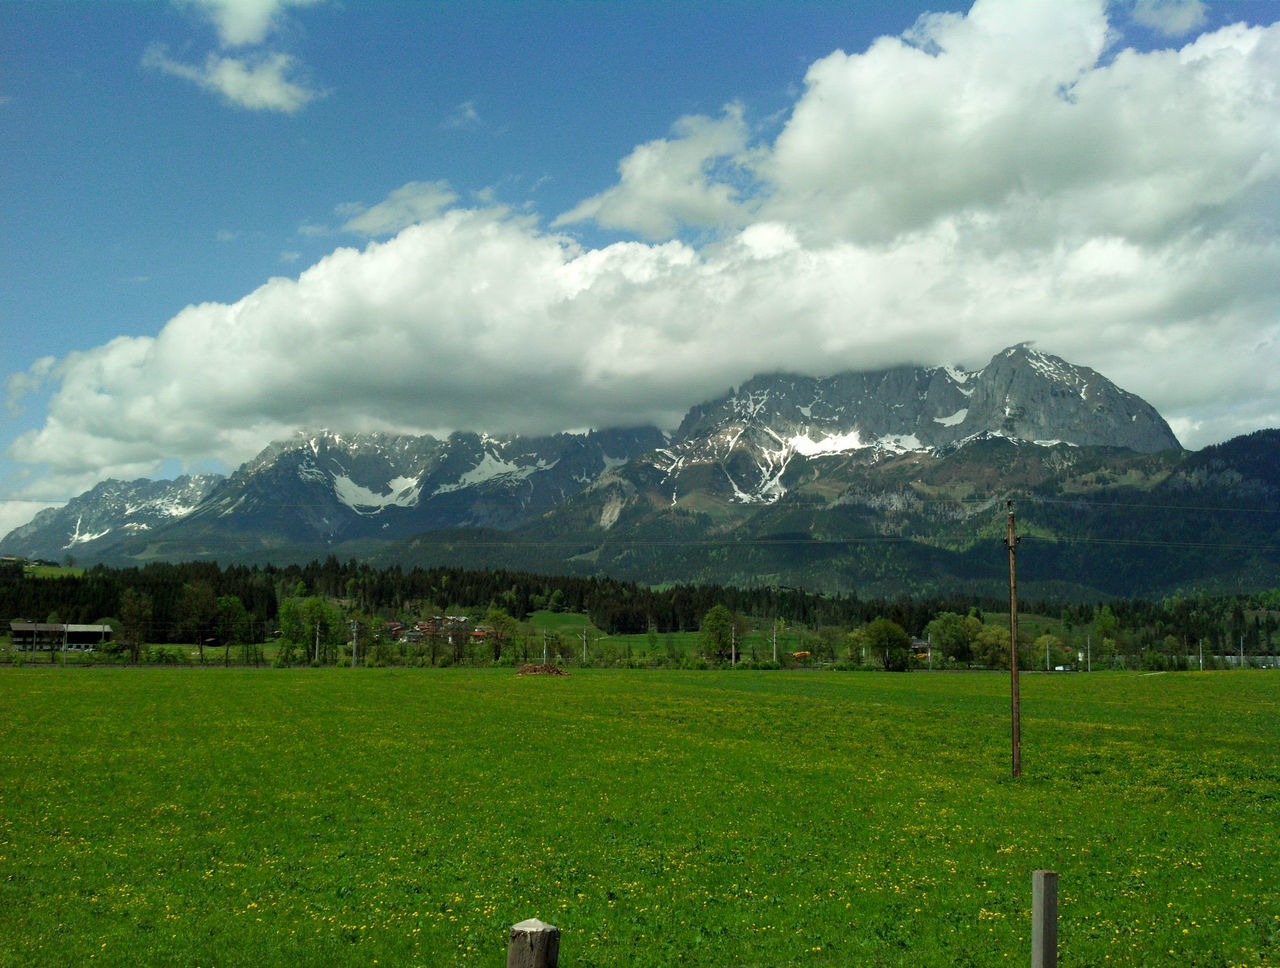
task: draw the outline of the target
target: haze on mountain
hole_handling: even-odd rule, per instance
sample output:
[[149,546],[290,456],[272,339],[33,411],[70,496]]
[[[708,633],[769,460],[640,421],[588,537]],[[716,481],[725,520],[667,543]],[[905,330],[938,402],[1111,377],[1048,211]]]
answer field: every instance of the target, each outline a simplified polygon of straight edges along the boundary
[[978,368],[1002,347],[1028,341],[1109,376],[1156,406],[1190,448],[1280,423],[1280,247],[1276,243],[1280,140],[1280,29],[1268,4],[980,1],[963,10],[883,5],[667,5],[634,15],[612,5],[532,5],[518,15],[507,5],[360,5],[217,0],[169,5],[3,4],[0,21],[16,63],[0,106],[12,120],[12,190],[1,203],[12,254],[4,259],[10,396],[27,411],[10,419],[3,498],[58,504],[100,482],[232,470],[306,427],[446,438],[453,432],[548,438],[567,431],[646,424],[675,435],[689,410],[765,372],[832,375],[907,366]]

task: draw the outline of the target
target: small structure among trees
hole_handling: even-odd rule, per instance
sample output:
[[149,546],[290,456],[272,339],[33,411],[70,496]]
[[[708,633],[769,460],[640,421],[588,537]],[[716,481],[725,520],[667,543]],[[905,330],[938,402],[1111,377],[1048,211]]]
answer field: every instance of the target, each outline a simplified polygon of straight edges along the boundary
[[112,640],[113,628],[106,624],[72,624],[53,622],[42,623],[18,621],[10,621],[11,640],[14,647],[21,651],[90,651]]

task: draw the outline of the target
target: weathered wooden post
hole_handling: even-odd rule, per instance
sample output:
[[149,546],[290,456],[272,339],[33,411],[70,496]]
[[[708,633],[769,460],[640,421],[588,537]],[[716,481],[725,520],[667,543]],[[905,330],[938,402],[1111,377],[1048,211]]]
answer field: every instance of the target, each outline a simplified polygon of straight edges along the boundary
[[1031,962],[1032,968],[1057,968],[1057,910],[1058,876],[1056,872],[1048,870],[1035,870],[1033,874],[1033,901],[1032,948]]
[[514,925],[510,930],[507,968],[557,968],[560,937],[560,929],[533,918]]

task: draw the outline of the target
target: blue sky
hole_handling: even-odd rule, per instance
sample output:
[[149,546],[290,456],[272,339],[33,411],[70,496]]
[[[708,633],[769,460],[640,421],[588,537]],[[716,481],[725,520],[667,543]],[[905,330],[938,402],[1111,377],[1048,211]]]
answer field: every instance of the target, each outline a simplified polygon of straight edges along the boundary
[[276,273],[295,273],[347,239],[300,234],[302,226],[333,225],[336,205],[377,202],[407,182],[446,180],[459,194],[486,191],[513,207],[530,206],[548,219],[615,181],[618,161],[640,142],[663,136],[682,115],[717,112],[731,100],[750,102],[761,123],[789,108],[810,62],[841,44],[908,28],[920,11],[910,4],[507,2],[317,4],[281,10],[263,48],[290,52],[317,98],[295,112],[245,109],[142,64],[146,50],[163,44],[172,58],[198,62],[218,45],[217,27],[198,4],[79,2],[0,3],[8,140],[6,166],[13,189],[3,206],[9,247],[2,301],[5,358],[24,368],[40,356],[88,348],[122,334],[155,334],[177,311],[193,301],[235,301]]
[[1189,447],[1280,423],[1280,242],[1276,232],[1280,193],[1280,3],[1064,3],[586,2],[347,3],[238,0],[137,3],[0,2],[1,342],[10,399],[0,436],[0,532],[104,479],[236,466],[271,440],[302,428],[535,432],[675,418],[684,408],[762,370],[822,372],[895,363],[980,365],[1002,347],[1022,340],[1100,371],[1157,405]]

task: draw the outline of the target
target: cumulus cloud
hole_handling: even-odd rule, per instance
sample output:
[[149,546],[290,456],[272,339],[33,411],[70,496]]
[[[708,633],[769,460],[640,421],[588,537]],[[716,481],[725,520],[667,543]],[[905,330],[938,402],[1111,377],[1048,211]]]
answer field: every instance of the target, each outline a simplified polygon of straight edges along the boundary
[[[1280,422],[1280,91],[1280,28],[1227,27],[1166,51],[1116,50],[1102,1],[1054,4],[982,0],[967,15],[926,16],[903,38],[883,38],[861,53],[835,53],[812,65],[793,110],[772,141],[752,143],[742,109],[678,122],[670,137],[639,146],[619,167],[619,181],[544,228],[536,219],[496,208],[461,208],[443,183],[411,183],[378,205],[347,210],[348,230],[379,238],[362,248],[340,248],[294,278],[272,279],[236,303],[190,306],[153,338],[126,337],[63,359],[39,377],[56,383],[46,423],[16,440],[9,456],[44,468],[71,493],[106,475],[154,473],[161,459],[243,461],[268,442],[302,427],[324,425],[354,430],[538,432],[649,421],[670,425],[691,405],[761,371],[788,369],[815,374],[904,363],[982,365],[996,350],[1023,340],[1101,372],[1155,404],[1190,447]],[[649,239],[586,248],[568,230],[588,219]],[[677,235],[682,226],[698,229],[698,245]]]
[[1276,175],[1275,96],[1267,76],[1277,57],[1275,32],[1229,27],[1177,51],[1119,52],[1109,64],[1100,61],[1110,32],[1100,3],[1040,4],[992,2],[977,4],[968,16],[950,15],[923,18],[910,39],[883,39],[862,55],[832,54],[809,69],[806,92],[759,171],[774,187],[764,213],[805,224],[814,237],[880,242],[959,214],[994,221],[1005,239],[1056,245],[1065,237],[1117,234],[1129,238],[1169,237],[1235,206],[1246,206],[1257,187]]
[[674,124],[674,138],[654,140],[638,147],[619,164],[620,181],[616,186],[586,200],[554,220],[557,227],[591,219],[605,228],[633,231],[651,239],[670,238],[681,224],[703,228],[740,224],[742,216],[739,197],[732,184],[718,178],[727,166],[732,168],[746,146],[747,133],[740,105],[729,105],[720,119],[688,115]]

